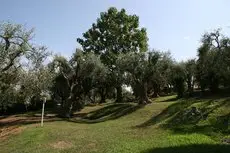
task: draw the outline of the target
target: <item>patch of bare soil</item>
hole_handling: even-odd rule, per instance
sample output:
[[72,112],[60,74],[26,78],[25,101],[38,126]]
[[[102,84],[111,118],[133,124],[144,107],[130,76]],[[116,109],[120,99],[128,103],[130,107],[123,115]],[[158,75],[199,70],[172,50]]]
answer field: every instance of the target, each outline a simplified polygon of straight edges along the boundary
[[[12,135],[21,133],[25,128],[26,127],[22,125],[32,124],[36,124],[34,123],[40,124],[41,117],[39,116],[25,116],[15,115],[11,115],[9,116],[0,116],[0,140],[5,139],[9,136]],[[61,119],[54,117],[56,116],[45,116],[44,118],[44,122],[48,122],[60,120]]]
[[0,140],[5,140],[6,139],[11,135],[16,135],[22,132],[25,128],[26,127],[11,126],[7,127],[0,128]]
[[72,143],[64,141],[57,141],[59,142],[52,143],[51,146],[56,149],[67,149],[72,147]]

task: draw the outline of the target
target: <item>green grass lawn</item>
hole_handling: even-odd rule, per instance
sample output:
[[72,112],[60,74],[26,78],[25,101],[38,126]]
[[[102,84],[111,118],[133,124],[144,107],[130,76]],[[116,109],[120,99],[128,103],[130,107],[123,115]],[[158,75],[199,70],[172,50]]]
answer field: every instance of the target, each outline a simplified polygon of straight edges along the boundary
[[[221,141],[224,137],[228,137],[228,127],[222,127],[217,118],[221,116],[227,116],[230,112],[230,101],[228,98],[206,99],[199,100],[193,99],[183,100],[178,100],[173,96],[169,96],[156,99],[152,104],[140,107],[133,104],[107,104],[100,106],[88,107],[76,114],[74,118],[70,120],[66,120],[45,122],[44,127],[40,127],[38,123],[22,125],[25,129],[20,133],[1,140],[0,147],[0,153],[29,153],[33,152],[38,153],[114,153],[200,153],[217,153],[230,152],[230,145],[224,145]],[[190,119],[181,119],[180,114],[192,107],[196,107],[203,111],[205,118],[199,119],[193,119],[190,123]]]

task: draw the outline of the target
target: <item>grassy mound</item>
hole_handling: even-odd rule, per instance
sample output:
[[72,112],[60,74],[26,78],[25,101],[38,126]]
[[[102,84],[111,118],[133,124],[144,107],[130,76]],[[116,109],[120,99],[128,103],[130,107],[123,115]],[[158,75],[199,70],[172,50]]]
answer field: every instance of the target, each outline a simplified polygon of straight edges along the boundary
[[[76,113],[74,118],[70,120],[61,120],[59,119],[45,122],[43,129],[38,125],[40,121],[17,125],[23,128],[22,132],[10,136],[6,139],[1,139],[0,147],[2,153],[27,153],[32,152],[41,153],[45,152],[56,153],[62,153],[66,152],[75,153],[115,153],[119,152],[124,153],[180,153],[184,152],[193,153],[228,153],[230,149],[230,145],[225,144],[229,136],[229,126],[230,100],[228,97],[222,98],[206,98],[200,99],[196,98],[186,99],[176,99],[175,96],[156,98],[153,103],[145,106],[139,106],[135,104],[128,103],[124,104],[107,104],[84,108],[81,112]],[[0,127],[15,126],[17,122],[14,124],[5,124]],[[6,118],[0,120],[6,120]]]

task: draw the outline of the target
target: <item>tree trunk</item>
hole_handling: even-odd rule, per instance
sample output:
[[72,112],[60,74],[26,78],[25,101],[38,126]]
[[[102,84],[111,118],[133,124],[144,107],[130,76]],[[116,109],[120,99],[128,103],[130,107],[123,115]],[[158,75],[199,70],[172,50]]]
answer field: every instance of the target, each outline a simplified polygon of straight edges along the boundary
[[101,94],[101,98],[100,103],[105,103],[105,95],[103,94]]
[[99,103],[105,103],[106,97],[105,90],[106,89],[102,88],[101,87],[100,92],[101,99]]
[[120,86],[119,85],[116,89],[117,93],[116,91],[116,101],[117,103],[121,103],[122,101],[122,87]]
[[63,108],[65,105],[65,101],[63,97],[61,97],[61,107]]
[[70,118],[72,113],[72,108],[73,102],[71,94],[66,101],[65,104],[61,109],[59,113],[60,116],[66,118]]
[[95,103],[95,99],[93,94],[93,99],[89,93],[88,96],[88,97],[91,102],[91,103]]
[[139,85],[140,89],[139,87],[139,104],[145,104],[150,103],[150,100],[148,99],[147,92],[147,83],[146,82],[144,83]]
[[133,86],[132,84],[133,94],[134,95],[137,100],[139,96],[138,93],[138,88],[136,84],[134,84]]
[[205,87],[206,87],[204,84],[200,83],[200,87],[202,95],[205,91]]
[[159,97],[160,88],[158,84],[156,83],[153,84],[154,92],[152,96],[152,97],[156,98],[154,97]]
[[211,80],[210,83],[211,81],[210,86],[210,91],[213,93],[217,93],[219,88],[218,89],[219,85],[219,80],[214,78],[214,79]]
[[187,84],[189,96],[192,96],[193,90],[193,88],[192,83],[190,78],[187,82]]
[[175,82],[177,83],[175,85],[177,93],[177,98],[182,98],[184,94],[184,89],[185,91],[184,86],[184,80],[182,79],[177,79]]
[[61,117],[70,118],[72,114],[73,103],[76,99],[76,94],[73,93],[74,89],[76,86],[74,83],[72,86],[71,84],[70,90],[70,94],[68,98],[66,99],[64,103],[65,103],[63,107],[61,109],[59,113],[59,114]]

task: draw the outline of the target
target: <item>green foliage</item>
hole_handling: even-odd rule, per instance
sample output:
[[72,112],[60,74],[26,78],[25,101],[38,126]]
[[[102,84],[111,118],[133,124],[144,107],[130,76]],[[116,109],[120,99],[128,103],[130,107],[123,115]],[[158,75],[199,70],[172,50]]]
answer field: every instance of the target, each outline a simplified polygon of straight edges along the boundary
[[[100,56],[101,61],[108,67],[111,72],[110,77],[111,80],[110,85],[117,89],[117,102],[122,102],[122,89],[121,87],[123,83],[123,76],[122,72],[118,66],[116,65],[116,61],[120,53],[124,53],[125,54],[131,52],[145,52],[147,49],[147,40],[148,40],[147,36],[146,29],[142,28],[139,28],[139,17],[135,15],[127,15],[125,9],[121,9],[119,12],[116,8],[112,7],[106,12],[102,12],[96,23],[93,23],[91,28],[87,32],[83,33],[83,38],[78,38],[77,41],[82,45],[84,52],[92,52]],[[101,89],[104,90],[106,89]]]
[[173,63],[173,62],[168,54],[162,53],[154,50],[146,53],[130,53],[121,55],[117,61],[119,66],[124,72],[127,79],[126,83],[132,86],[134,93],[136,97],[140,102],[140,103],[144,103],[149,102],[147,92],[148,92],[153,90],[154,94],[158,95],[161,89],[162,88],[168,85],[170,82],[169,78],[170,70],[169,70]]
[[194,86],[196,79],[195,81],[196,71],[196,61],[195,59],[191,59],[189,60],[184,63],[185,69],[186,80],[187,86],[188,91],[190,96],[191,96],[193,92]]
[[[54,81],[54,86],[52,87],[53,95],[54,99],[60,103],[62,108],[64,109],[64,113],[69,114],[65,116],[68,116],[72,113],[72,109],[77,110],[81,109],[86,103],[86,96],[88,96],[91,101],[93,101],[90,94],[98,89],[99,93],[101,88],[103,89],[108,87],[107,81],[108,77],[108,71],[106,67],[101,62],[98,56],[92,53],[84,53],[78,49],[69,62],[64,57],[56,56],[53,61],[49,66],[51,67],[56,74],[56,77]],[[102,101],[105,101],[105,95],[104,90],[102,94],[100,92]],[[62,116],[63,112],[60,112]]]
[[182,65],[178,65],[180,64],[176,65],[173,67],[171,77],[173,85],[177,93],[178,98],[182,98],[184,94],[185,90],[185,82],[186,76],[184,68],[183,69]]
[[48,85],[52,82],[50,76],[53,76],[46,69],[44,65],[46,59],[50,54],[44,46],[35,46],[31,41],[33,37],[33,29],[28,30],[21,25],[17,24],[12,24],[7,22],[0,24],[0,99],[1,111],[5,111],[9,108],[14,106],[16,103],[29,104],[32,97],[37,96],[44,90],[48,91]]
[[216,31],[204,34],[202,38],[202,44],[198,50],[198,58],[199,56],[197,63],[197,79],[202,90],[204,90],[208,87],[211,91],[216,92],[218,89],[220,85],[225,86],[229,86],[228,81],[227,76],[229,76],[229,53],[230,43],[229,38],[226,37],[221,34],[219,29]]
[[115,60],[117,55],[121,53],[127,53],[131,51],[137,52],[146,51],[147,49],[147,37],[146,30],[143,28],[139,29],[139,20],[138,16],[134,15],[127,15],[125,9],[123,9],[120,11],[113,7],[110,7],[107,12],[102,12],[96,23],[93,23],[91,28],[85,33],[83,35],[84,39],[78,38],[78,42],[82,45],[84,51],[89,52],[93,52],[101,55],[102,62],[110,66],[114,65]]
[[150,95],[148,96],[154,97],[154,98],[159,96],[162,93],[160,92],[164,92],[164,94],[166,94],[170,93],[171,88],[172,84],[171,79],[172,68],[174,64],[174,62],[171,56],[170,52],[157,52],[158,56],[157,54],[158,59],[156,63],[154,64],[150,64],[148,72],[150,76],[148,80],[148,92]]
[[37,70],[23,71],[20,76],[20,82],[19,84],[21,88],[20,87],[20,92],[21,96],[25,99],[23,101],[27,104],[25,105],[29,105],[31,104],[31,100],[35,98],[36,99],[40,100],[42,98],[41,94],[44,93],[50,94],[50,89],[52,86],[54,75],[47,67],[42,67]]

